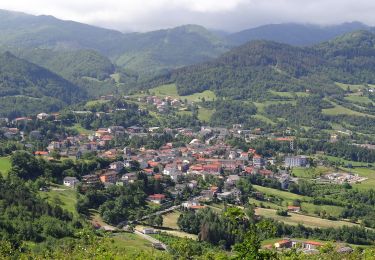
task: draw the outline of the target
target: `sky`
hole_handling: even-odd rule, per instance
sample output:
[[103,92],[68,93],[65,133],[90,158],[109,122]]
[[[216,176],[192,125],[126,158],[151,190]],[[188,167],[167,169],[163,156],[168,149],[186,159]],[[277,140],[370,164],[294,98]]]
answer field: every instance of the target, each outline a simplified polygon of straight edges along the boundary
[[265,24],[294,22],[299,23],[308,23],[325,25],[338,24],[344,22],[359,21],[371,25],[375,25],[375,0],[370,0],[0,0],[0,9],[4,9],[24,12],[37,15],[52,15],[61,19],[76,21],[127,32],[132,31],[149,31],[164,28],[168,28],[186,24],[199,24],[211,29],[233,32]]

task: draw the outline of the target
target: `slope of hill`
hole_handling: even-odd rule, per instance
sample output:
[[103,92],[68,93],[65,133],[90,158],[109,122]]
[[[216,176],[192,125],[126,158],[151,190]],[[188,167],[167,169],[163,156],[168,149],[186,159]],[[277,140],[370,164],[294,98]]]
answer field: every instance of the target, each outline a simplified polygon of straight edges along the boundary
[[87,77],[94,78],[98,80],[103,80],[110,77],[115,71],[115,67],[108,58],[93,50],[83,50],[61,51],[55,51],[47,49],[37,49],[23,49],[16,52],[11,52],[16,55],[50,70],[70,80],[74,80],[78,78]]
[[364,30],[350,33],[337,37],[337,38],[321,44],[314,48],[324,53],[325,59],[330,61],[331,65],[335,68],[334,72],[329,76],[336,81],[350,83],[375,83],[375,34],[368,31],[362,31]]
[[375,84],[375,35],[367,31],[357,31],[340,37],[328,42],[312,47],[295,47],[281,43],[262,41],[254,41],[234,49],[212,61],[179,69],[162,78],[157,79],[154,84],[165,83],[176,83],[180,94],[185,95],[212,89],[219,96],[241,99],[251,98],[256,100],[269,94],[267,90],[282,91],[308,91],[312,93],[329,94],[338,94],[343,92],[334,83],[335,81],[360,84],[364,83]]
[[18,58],[9,52],[0,55],[0,96],[1,100],[0,110],[2,114],[10,115],[9,113],[13,115],[33,113],[37,111],[41,112],[41,109],[47,109],[47,111],[56,110],[60,109],[63,105],[70,104],[81,100],[86,97],[86,92],[81,89],[72,83],[66,80],[54,73],[39,66],[22,59]]
[[339,25],[329,26],[306,25],[300,24],[270,24],[238,32],[227,36],[227,40],[234,45],[240,45],[252,40],[266,40],[279,42],[297,46],[304,46],[316,44],[325,41],[329,40],[342,34],[358,30],[366,30],[371,28],[359,22],[353,22],[351,23],[344,23]]

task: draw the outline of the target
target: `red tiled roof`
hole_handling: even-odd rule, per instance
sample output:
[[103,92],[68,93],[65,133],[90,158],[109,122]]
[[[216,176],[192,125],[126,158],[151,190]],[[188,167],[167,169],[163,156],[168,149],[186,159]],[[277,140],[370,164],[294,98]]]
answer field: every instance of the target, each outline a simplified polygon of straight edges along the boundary
[[318,246],[322,246],[323,244],[319,242],[313,241],[306,241],[305,244],[308,244]]
[[44,151],[37,151],[33,154],[38,155],[48,155],[48,152]]
[[149,199],[158,200],[165,199],[166,196],[163,194],[152,194],[154,195],[150,195],[149,198]]
[[203,205],[194,205],[196,206],[191,206],[188,208],[193,209],[202,209],[206,207]]
[[281,240],[277,242],[275,242],[281,245],[290,243],[290,240],[283,239],[285,240]]
[[144,172],[151,174],[153,173],[153,169],[143,169]]
[[148,163],[150,166],[151,167],[156,167],[160,164],[158,162],[150,161],[148,161]]
[[290,141],[294,139],[291,137],[279,137],[274,139],[277,141]]
[[298,206],[288,206],[288,209],[300,209],[300,207]]

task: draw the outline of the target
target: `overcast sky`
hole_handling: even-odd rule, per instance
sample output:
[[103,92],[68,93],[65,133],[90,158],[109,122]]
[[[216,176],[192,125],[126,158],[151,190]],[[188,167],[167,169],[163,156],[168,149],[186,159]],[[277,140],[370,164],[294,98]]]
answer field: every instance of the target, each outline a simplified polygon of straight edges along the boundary
[[360,21],[370,25],[375,25],[375,0],[0,0],[0,9],[15,10],[38,15],[43,14],[53,15],[61,19],[72,20],[122,31],[148,31],[163,28],[173,27],[184,24],[199,24],[211,29],[230,31],[236,31],[257,26],[262,24],[292,22],[322,24],[335,24],[348,21]]

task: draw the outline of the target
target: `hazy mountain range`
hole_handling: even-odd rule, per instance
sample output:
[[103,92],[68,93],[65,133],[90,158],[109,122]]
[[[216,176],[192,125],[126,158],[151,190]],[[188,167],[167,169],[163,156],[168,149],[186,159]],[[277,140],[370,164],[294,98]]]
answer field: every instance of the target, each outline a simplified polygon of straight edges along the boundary
[[331,83],[338,78],[352,82],[373,82],[374,64],[374,35],[370,32],[374,29],[360,23],[347,23],[335,26],[323,27],[312,25],[288,24],[268,25],[231,34],[218,33],[197,25],[187,25],[174,28],[144,33],[124,33],[70,21],[63,21],[50,16],[37,16],[2,10],[0,14],[0,52],[7,52],[1,56],[0,84],[1,112],[7,115],[29,113],[38,110],[53,111],[72,103],[104,94],[150,86],[160,83],[175,82],[181,95],[209,89],[213,90],[220,96],[258,98],[265,94],[267,89],[304,91],[308,89],[321,93],[334,93],[338,91]]
[[208,60],[217,57],[235,46],[243,44],[251,40],[270,40],[297,46],[310,45],[325,41],[342,34],[361,29],[370,29],[366,25],[359,23],[345,23],[340,25],[324,27],[312,25],[290,24],[283,24],[267,25],[227,35],[211,31],[201,26],[195,25],[187,25],[174,28],[143,33],[122,33],[118,31],[101,28],[71,21],[65,21],[49,16],[35,16],[22,13],[1,10],[0,15],[0,45],[13,48],[46,48],[56,50],[92,49],[97,51],[111,59],[113,63],[142,74],[180,67]]

